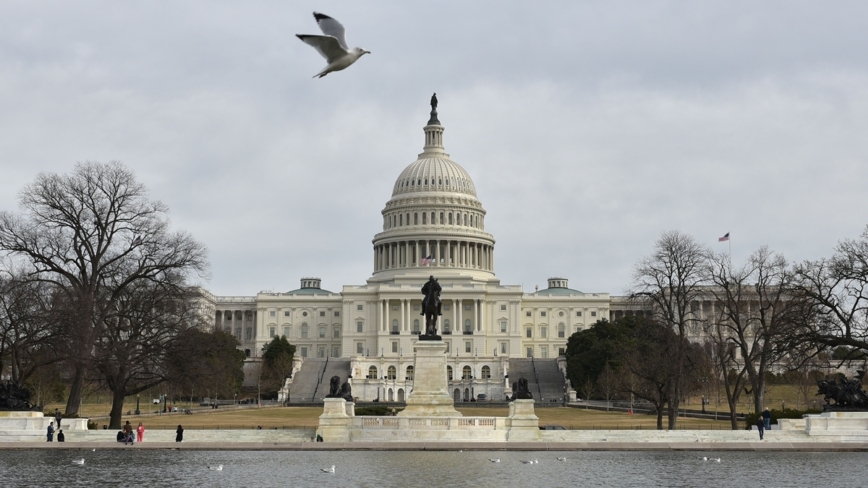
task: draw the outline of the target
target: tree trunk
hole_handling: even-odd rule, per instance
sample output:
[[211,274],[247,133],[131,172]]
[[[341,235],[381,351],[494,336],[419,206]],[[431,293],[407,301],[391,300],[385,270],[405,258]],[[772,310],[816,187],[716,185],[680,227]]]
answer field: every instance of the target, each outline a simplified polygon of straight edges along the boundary
[[69,417],[77,417],[80,413],[79,411],[82,399],[82,395],[85,378],[86,366],[80,363],[77,363],[74,368],[74,377],[71,386],[64,416]]
[[112,408],[110,414],[110,418],[109,429],[122,429],[122,418],[124,402],[124,391],[112,391]]
[[658,406],[657,406],[656,410],[657,414],[657,430],[663,430],[663,406],[662,404]]

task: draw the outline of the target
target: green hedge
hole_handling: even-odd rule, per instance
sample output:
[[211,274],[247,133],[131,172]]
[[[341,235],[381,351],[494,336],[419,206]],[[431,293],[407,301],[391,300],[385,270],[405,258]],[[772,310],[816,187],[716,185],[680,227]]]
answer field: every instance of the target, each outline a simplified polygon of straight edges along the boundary
[[[770,410],[772,423],[779,419],[800,419],[806,414],[816,414],[821,413],[821,410],[811,409],[806,410],[790,409],[783,409],[785,410],[774,409]],[[757,413],[753,413],[745,415],[745,421],[746,429],[749,430],[755,425],[758,419],[762,416],[762,412]]]
[[375,406],[370,407],[356,407],[354,411],[356,416],[385,416],[390,414],[393,409],[395,413],[399,412],[404,409],[401,407]]

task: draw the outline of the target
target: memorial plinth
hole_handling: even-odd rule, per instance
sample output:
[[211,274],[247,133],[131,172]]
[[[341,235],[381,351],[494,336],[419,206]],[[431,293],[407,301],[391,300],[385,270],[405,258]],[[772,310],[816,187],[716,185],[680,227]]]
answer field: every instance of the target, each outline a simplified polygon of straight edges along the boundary
[[354,403],[349,403],[342,398],[325,398],[323,414],[319,417],[319,426],[317,433],[322,436],[323,440],[327,442],[347,442],[350,440],[349,431],[349,427],[353,417],[347,414],[347,406],[354,412]]
[[403,417],[459,417],[463,415],[454,408],[454,401],[448,390],[446,354],[446,343],[442,341],[420,341],[414,345],[415,355],[413,390],[407,395],[407,407],[396,415]]

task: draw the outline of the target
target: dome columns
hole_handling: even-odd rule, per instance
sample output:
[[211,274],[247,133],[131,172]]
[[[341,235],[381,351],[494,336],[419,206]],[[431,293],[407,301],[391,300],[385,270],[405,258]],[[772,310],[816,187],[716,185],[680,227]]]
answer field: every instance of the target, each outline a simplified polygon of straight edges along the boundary
[[445,268],[454,268],[475,269],[493,272],[493,244],[461,240],[424,239],[420,240],[412,240],[388,242],[375,245],[374,250],[375,272],[394,269],[415,268],[426,266],[422,264],[422,259],[431,256],[433,261],[427,266]]

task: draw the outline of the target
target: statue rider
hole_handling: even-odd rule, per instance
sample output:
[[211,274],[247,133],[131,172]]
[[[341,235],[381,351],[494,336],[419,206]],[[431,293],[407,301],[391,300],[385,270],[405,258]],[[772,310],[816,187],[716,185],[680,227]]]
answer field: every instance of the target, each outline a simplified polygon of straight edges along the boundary
[[[437,312],[438,316],[442,315],[442,302],[440,298],[440,293],[442,289],[437,280],[432,275],[426,283],[422,287],[421,291],[425,296],[429,300],[432,293],[437,307]],[[424,316],[425,312],[423,308],[421,315]]]

